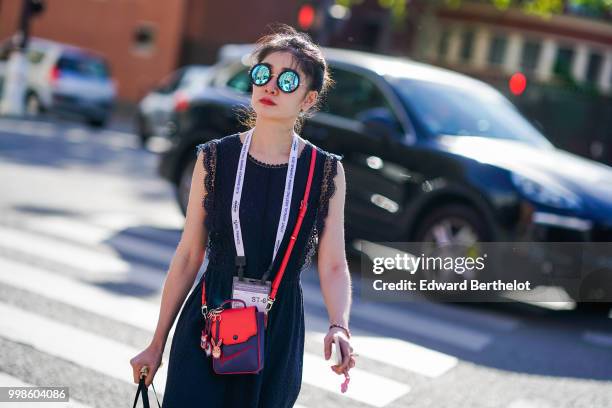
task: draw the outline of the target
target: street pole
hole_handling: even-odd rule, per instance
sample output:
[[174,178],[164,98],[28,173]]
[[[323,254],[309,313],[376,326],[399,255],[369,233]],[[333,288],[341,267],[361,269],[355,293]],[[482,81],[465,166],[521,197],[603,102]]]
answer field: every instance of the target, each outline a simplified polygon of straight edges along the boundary
[[24,114],[25,98],[27,85],[28,65],[26,54],[29,39],[30,17],[40,13],[43,9],[43,5],[41,0],[23,0],[19,29],[11,40],[11,45],[12,50],[7,65],[4,86],[0,103],[0,115],[22,116]]

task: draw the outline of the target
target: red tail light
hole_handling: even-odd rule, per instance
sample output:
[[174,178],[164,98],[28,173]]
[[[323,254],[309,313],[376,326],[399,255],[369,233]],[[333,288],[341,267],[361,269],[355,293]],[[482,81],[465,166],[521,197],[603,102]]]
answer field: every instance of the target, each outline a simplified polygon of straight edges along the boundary
[[175,97],[175,111],[178,112],[182,112],[188,109],[189,105],[189,101],[187,97],[184,93],[180,92],[178,92]]
[[52,84],[56,82],[58,79],[60,75],[60,71],[58,67],[56,66],[54,66],[50,71],[49,78]]

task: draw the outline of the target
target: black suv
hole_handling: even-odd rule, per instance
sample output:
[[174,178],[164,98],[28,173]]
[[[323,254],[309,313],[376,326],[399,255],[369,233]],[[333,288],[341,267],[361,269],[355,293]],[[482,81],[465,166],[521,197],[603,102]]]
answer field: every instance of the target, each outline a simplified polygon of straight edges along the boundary
[[[336,82],[321,111],[305,123],[302,136],[324,149],[342,155],[347,181],[347,197],[345,215],[347,240],[435,242],[439,243],[493,241],[612,241],[612,168],[555,148],[501,93],[483,82],[458,73],[410,60],[349,50],[325,48],[324,52]],[[177,113],[168,128],[172,147],[161,155],[160,174],[176,185],[179,204],[185,210],[197,144],[243,130],[238,121],[237,108],[249,105],[251,87],[245,57],[252,48],[246,44],[243,50],[215,65],[210,84],[203,93],[191,101],[188,109]]]

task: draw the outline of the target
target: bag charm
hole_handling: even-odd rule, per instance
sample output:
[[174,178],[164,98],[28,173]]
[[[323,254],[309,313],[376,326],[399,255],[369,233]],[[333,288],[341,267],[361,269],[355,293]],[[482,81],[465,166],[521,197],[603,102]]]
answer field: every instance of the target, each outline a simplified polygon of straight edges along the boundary
[[221,319],[220,313],[213,312],[210,319],[213,325],[217,321],[216,330],[216,341],[211,336],[212,354],[213,358],[217,359],[221,357],[221,349],[220,347],[223,341],[219,334],[219,323]]
[[209,342],[208,341],[208,336],[204,329],[202,330],[201,341],[201,347],[205,352],[208,358],[211,354],[211,346]]
[[213,345],[212,348],[212,354],[213,358],[220,358],[221,354],[221,350],[220,348],[222,341],[222,339],[221,338],[217,344],[215,344],[214,340],[211,340]]

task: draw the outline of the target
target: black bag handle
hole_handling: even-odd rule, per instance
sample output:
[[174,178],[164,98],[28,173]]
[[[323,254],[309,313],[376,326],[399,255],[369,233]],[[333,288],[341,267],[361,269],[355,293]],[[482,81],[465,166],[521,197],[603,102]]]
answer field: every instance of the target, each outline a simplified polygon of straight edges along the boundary
[[[141,374],[138,387],[133,406],[133,408],[137,408],[136,407],[140,393],[142,393],[143,407],[146,408],[150,408],[148,396],[148,389],[145,384],[145,378],[146,376],[141,369]],[[151,383],[157,403],[159,408],[161,408],[160,402],[159,402],[154,385]]]

